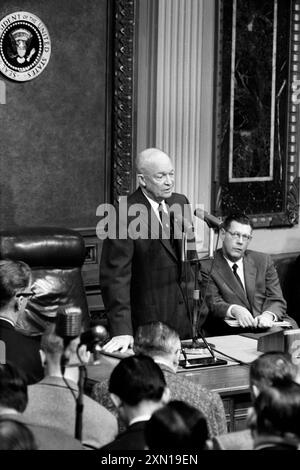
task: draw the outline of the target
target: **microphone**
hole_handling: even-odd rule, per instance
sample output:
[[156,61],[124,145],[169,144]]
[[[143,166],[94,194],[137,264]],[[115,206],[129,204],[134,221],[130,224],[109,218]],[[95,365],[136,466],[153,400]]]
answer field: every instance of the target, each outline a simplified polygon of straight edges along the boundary
[[63,353],[61,357],[61,366],[62,374],[64,375],[66,365],[69,361],[69,357],[66,352],[66,348],[72,340],[80,336],[81,331],[82,317],[82,313],[80,308],[72,306],[68,306],[66,307],[59,307],[57,314],[56,321],[56,326],[55,330],[56,334],[62,338],[64,345],[64,349]]
[[66,307],[59,307],[57,314],[56,321],[56,326],[55,330],[56,334],[65,340],[69,340],[70,341],[75,338],[79,336],[81,332],[82,314],[81,309],[77,307],[70,306]]
[[198,208],[194,211],[194,215],[199,218],[205,221],[209,228],[216,229],[214,230],[219,230],[222,226],[223,222],[221,220],[214,216],[210,214],[206,211]]
[[104,326],[100,325],[96,325],[81,334],[80,339],[80,345],[84,344],[87,345],[87,350],[91,352],[93,356],[93,363],[96,364],[100,362],[100,358],[102,353],[102,347],[104,343],[105,343],[109,336],[107,330]]
[[97,325],[93,327],[82,333],[80,337],[80,344],[84,344],[87,345],[87,350],[92,351],[95,345],[101,343],[102,346],[108,338],[108,334],[107,330],[104,326],[100,325]]

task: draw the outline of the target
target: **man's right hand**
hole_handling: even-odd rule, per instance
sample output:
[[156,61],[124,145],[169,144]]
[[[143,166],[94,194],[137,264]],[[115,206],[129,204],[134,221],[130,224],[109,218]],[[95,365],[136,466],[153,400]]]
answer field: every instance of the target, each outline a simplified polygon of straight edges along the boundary
[[133,344],[133,336],[129,335],[121,335],[117,336],[114,336],[108,343],[103,346],[103,350],[107,352],[113,352],[115,351],[126,352],[128,348],[132,348]]
[[236,305],[235,304],[232,308],[231,313],[238,322],[240,326],[244,328],[251,327],[257,327],[256,322],[251,313],[244,307]]

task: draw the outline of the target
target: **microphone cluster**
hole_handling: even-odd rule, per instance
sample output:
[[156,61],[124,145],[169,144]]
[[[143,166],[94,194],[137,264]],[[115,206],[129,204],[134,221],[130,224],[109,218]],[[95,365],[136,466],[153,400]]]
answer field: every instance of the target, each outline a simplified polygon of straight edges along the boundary
[[97,325],[81,333],[82,327],[82,313],[80,308],[72,306],[67,306],[58,308],[56,323],[56,334],[62,338],[67,342],[80,336],[80,345],[86,344],[89,351],[93,351],[95,345],[103,345],[108,338],[108,333],[105,327],[101,325]]

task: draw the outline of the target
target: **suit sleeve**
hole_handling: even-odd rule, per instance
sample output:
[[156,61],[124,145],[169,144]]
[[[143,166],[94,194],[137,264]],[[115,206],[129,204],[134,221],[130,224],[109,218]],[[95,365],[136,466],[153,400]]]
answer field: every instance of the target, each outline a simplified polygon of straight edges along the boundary
[[133,335],[132,327],[131,314],[130,289],[133,253],[134,251],[134,243],[132,239],[128,237],[124,239],[112,238],[104,239],[100,264],[100,282],[101,292],[108,319],[110,334],[111,336],[124,335]]
[[225,301],[219,289],[216,281],[214,277],[214,272],[210,273],[212,264],[204,262],[201,265],[201,290],[202,298],[206,304],[210,318],[211,319],[213,318],[224,319],[227,311],[231,304]]
[[277,272],[273,262],[269,255],[267,258],[267,263],[265,279],[265,299],[262,312],[265,311],[269,311],[277,315],[278,320],[282,320],[286,312],[286,301],[284,300]]

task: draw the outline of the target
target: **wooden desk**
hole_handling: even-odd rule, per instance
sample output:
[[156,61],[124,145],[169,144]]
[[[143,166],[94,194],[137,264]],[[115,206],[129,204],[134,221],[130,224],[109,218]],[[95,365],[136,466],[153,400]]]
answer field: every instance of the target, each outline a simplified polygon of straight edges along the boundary
[[[194,369],[188,369],[180,368],[177,373],[183,375],[188,379],[220,394],[223,401],[226,414],[229,431],[240,430],[245,428],[245,420],[247,415],[247,411],[251,403],[249,385],[249,369],[248,365],[241,365],[228,360],[228,364],[223,366],[209,367]],[[257,340],[233,335],[231,336],[214,337],[209,338],[209,342],[214,344],[216,349],[237,359],[249,363],[261,354],[256,351]],[[120,359],[115,357],[103,356],[99,365],[88,366],[87,371],[87,391],[89,391],[95,382],[108,378],[112,369],[116,366]]]

